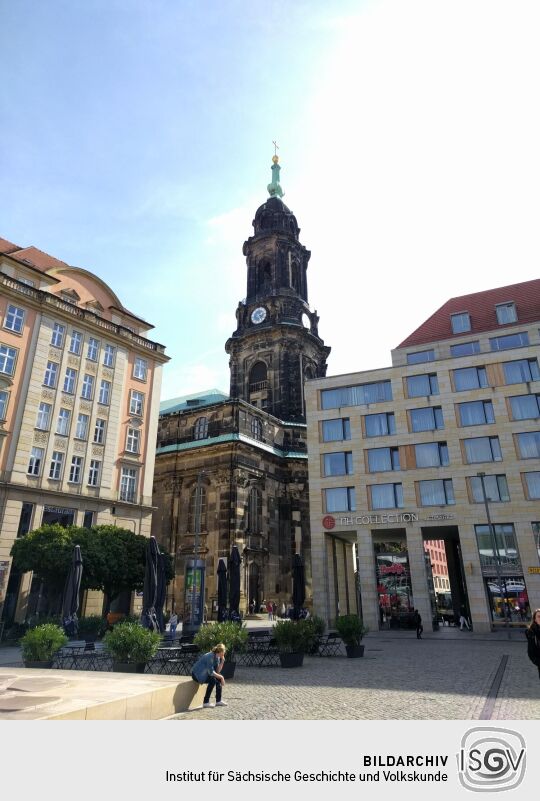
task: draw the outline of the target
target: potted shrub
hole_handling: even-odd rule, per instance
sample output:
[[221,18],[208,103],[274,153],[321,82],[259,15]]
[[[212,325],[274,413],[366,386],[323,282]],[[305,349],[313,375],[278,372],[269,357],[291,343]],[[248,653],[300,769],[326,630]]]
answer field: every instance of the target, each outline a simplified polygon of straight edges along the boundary
[[326,626],[325,622],[321,617],[313,616],[306,620],[299,622],[303,623],[306,631],[305,653],[312,654],[317,654],[319,649],[320,639],[324,633]]
[[68,642],[68,638],[61,627],[54,624],[48,623],[28,630],[21,640],[22,655],[25,667],[34,668],[51,668],[53,664],[54,655]]
[[79,637],[89,643],[95,642],[100,636],[106,626],[106,621],[99,615],[89,615],[78,620],[78,633]]
[[336,620],[336,628],[346,647],[347,656],[351,658],[363,657],[364,652],[364,646],[360,644],[362,639],[368,630],[363,624],[362,620],[357,615],[351,614],[350,615],[338,616]]
[[309,633],[306,629],[306,621],[283,620],[277,622],[273,632],[279,652],[281,667],[285,668],[302,666],[306,647],[309,642]]
[[113,663],[113,671],[117,672],[138,673],[143,673],[147,661],[156,654],[161,638],[160,634],[149,630],[136,623],[118,623],[104,636],[104,644],[106,649],[112,657]]
[[222,674],[225,679],[231,679],[234,675],[236,664],[236,655],[244,651],[247,643],[248,635],[247,629],[240,624],[230,621],[219,623],[211,623],[203,626],[199,629],[194,638],[194,644],[204,653],[208,652],[214,647],[220,643],[224,644],[226,648],[226,653],[225,662],[222,670]]

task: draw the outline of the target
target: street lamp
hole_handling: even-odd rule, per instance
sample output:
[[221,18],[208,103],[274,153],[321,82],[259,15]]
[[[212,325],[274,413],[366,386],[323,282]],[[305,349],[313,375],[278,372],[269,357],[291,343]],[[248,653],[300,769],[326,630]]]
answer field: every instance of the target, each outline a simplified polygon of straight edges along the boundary
[[[201,470],[198,474],[196,487],[194,509],[194,552],[192,561],[191,574],[192,587],[191,588],[191,606],[189,623],[187,628],[190,633],[195,633],[200,627],[202,621],[204,605],[205,575],[204,577],[204,562],[198,558],[201,527],[203,480],[205,472]],[[200,585],[199,590],[197,579],[200,574]]]
[[478,472],[476,476],[480,478],[481,483],[483,500],[485,507],[489,530],[492,542],[492,545],[495,558],[497,575],[497,580],[499,588],[503,593],[503,608],[505,619],[505,625],[508,639],[510,639],[510,630],[508,626],[507,601],[506,582],[502,580],[500,557],[499,550],[497,545],[495,531],[491,519],[487,495],[486,493],[484,480],[486,475],[485,472]]

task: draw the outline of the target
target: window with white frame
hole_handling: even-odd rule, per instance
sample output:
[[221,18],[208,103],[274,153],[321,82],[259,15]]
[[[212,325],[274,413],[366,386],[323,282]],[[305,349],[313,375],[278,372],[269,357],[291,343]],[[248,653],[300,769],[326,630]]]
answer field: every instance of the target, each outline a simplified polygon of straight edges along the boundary
[[[509,502],[510,498],[506,476],[502,474],[499,475],[483,476],[486,497],[489,502]],[[482,486],[482,478],[478,476],[472,476],[468,479],[471,492],[472,501],[475,503],[484,503],[484,496]]]
[[463,312],[459,313],[451,314],[451,325],[453,334],[458,334],[467,332],[471,330],[471,323],[470,316],[468,312]]
[[76,355],[80,355],[82,347],[82,343],[83,337],[82,333],[77,331],[73,330],[71,336],[69,351]]
[[496,312],[497,320],[499,324],[507,324],[517,322],[517,313],[515,303],[511,302],[496,304],[495,308]]
[[27,473],[32,476],[39,476],[40,474],[42,462],[44,454],[44,449],[36,447],[33,447],[31,450]]
[[148,365],[147,360],[139,357],[134,359],[133,375],[134,377],[141,380],[146,380],[147,376]]
[[355,487],[342,487],[340,488],[333,488],[324,490],[326,512],[331,513],[335,512],[356,511]]
[[77,371],[72,368],[66,368],[66,371],[64,380],[63,391],[69,394],[74,394],[76,385],[77,375]]
[[22,308],[9,304],[7,310],[4,322],[4,327],[16,333],[22,333],[24,325],[25,312]]
[[391,508],[403,508],[403,488],[401,483],[389,483],[374,485],[367,487],[371,497],[371,509],[375,510]]
[[434,506],[451,505],[455,504],[455,500],[452,481],[451,479],[438,479],[436,480],[427,480],[418,482],[418,486],[421,506]]
[[114,367],[115,359],[115,352],[116,348],[110,344],[106,344],[104,348],[103,361],[103,365],[107,367]]
[[52,407],[49,403],[41,402],[39,405],[36,422],[36,428],[43,430],[48,430],[50,426],[50,419]]
[[515,435],[518,446],[519,456],[524,459],[533,458],[540,458],[540,431],[534,431],[528,432],[519,433]]
[[69,432],[69,428],[71,415],[71,410],[64,408],[60,408],[58,413],[57,426],[56,433],[63,436],[67,436]]
[[95,338],[91,337],[88,342],[87,353],[87,359],[93,361],[97,361],[99,356],[100,342]]
[[75,438],[82,439],[86,440],[88,435],[89,416],[87,414],[79,413],[77,420],[76,427]]
[[462,368],[454,370],[453,374],[455,390],[458,392],[487,387],[488,383],[486,368],[482,366],[478,367]]
[[15,370],[15,366],[17,355],[17,349],[10,347],[6,345],[0,344],[0,372],[9,375],[13,375]]
[[81,482],[81,478],[83,459],[79,456],[72,456],[69,477],[69,483],[78,484]]
[[126,451],[133,453],[140,453],[140,430],[132,428],[127,428]]
[[93,459],[90,462],[88,478],[88,485],[94,487],[99,486],[100,481],[101,465],[101,461]]
[[7,415],[7,410],[9,399],[9,392],[4,390],[0,390],[0,420],[5,420]]
[[106,427],[106,420],[97,418],[95,422],[94,435],[94,443],[99,444],[103,444],[105,439]]
[[498,437],[478,437],[464,440],[463,442],[467,463],[476,463],[498,461],[502,461],[502,454],[499,439]]
[[130,398],[129,413],[133,415],[139,416],[143,416],[144,402],[144,393],[135,390],[131,390],[130,394]]
[[53,480],[60,480],[62,476],[62,472],[64,459],[64,453],[59,451],[53,451],[50,465],[49,474],[49,478]]
[[46,368],[45,372],[44,381],[44,385],[51,388],[55,388],[57,383],[58,371],[59,366],[57,363],[49,361]]
[[263,424],[260,418],[256,417],[251,417],[251,431],[252,435],[255,439],[259,441],[263,439]]
[[102,379],[99,392],[99,397],[98,399],[100,404],[107,405],[110,403],[110,397],[111,383]]
[[203,416],[196,419],[193,429],[193,439],[198,440],[206,439],[208,435],[208,418]]
[[523,474],[525,481],[527,489],[527,498],[530,500],[535,500],[540,499],[540,471],[532,471]]
[[66,329],[65,325],[58,323],[54,323],[51,339],[51,345],[55,347],[61,348],[63,346],[65,333]]
[[133,468],[123,467],[121,472],[120,491],[120,500],[134,503],[136,499],[137,481],[137,469]]
[[84,399],[91,400],[93,397],[95,380],[94,376],[89,374],[85,374],[83,380],[81,392],[81,397]]

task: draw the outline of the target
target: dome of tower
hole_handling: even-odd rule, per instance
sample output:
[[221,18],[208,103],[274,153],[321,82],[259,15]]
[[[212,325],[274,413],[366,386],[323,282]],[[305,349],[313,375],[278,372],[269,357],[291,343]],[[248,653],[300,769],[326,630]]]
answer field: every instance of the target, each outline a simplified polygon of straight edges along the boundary
[[263,233],[280,232],[285,232],[293,235],[297,240],[300,232],[295,216],[279,197],[273,196],[257,209],[253,222],[254,232],[256,236]]

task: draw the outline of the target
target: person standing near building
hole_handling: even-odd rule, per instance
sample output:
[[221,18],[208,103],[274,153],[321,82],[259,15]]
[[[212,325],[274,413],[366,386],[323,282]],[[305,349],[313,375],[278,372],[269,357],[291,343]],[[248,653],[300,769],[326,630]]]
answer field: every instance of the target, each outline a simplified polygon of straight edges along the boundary
[[465,610],[463,607],[460,612],[459,622],[460,626],[460,630],[462,631],[464,630],[464,626],[469,630],[470,630],[470,626],[467,618],[465,614]]
[[178,623],[178,617],[175,611],[173,611],[170,618],[169,622],[170,628],[170,635],[172,639],[174,639]]
[[271,601],[267,601],[266,609],[268,614],[268,620],[271,621],[273,620],[273,605]]
[[539,677],[540,679],[540,609],[536,609],[533,615],[532,622],[526,630],[527,644],[527,654],[532,663],[538,668]]
[[[191,676],[193,680],[200,684],[207,684],[207,688],[205,694],[203,702],[203,708],[212,708],[215,706],[227,706],[226,702],[222,700],[222,691],[225,681],[221,673],[225,659],[226,648],[224,644],[220,643],[209,652],[200,657],[194,665],[192,671]],[[211,703],[210,699],[214,686],[216,689],[216,703]]]
[[417,639],[421,639],[423,630],[422,619],[420,614],[418,610],[415,610],[413,619],[415,624],[416,629],[416,633]]

